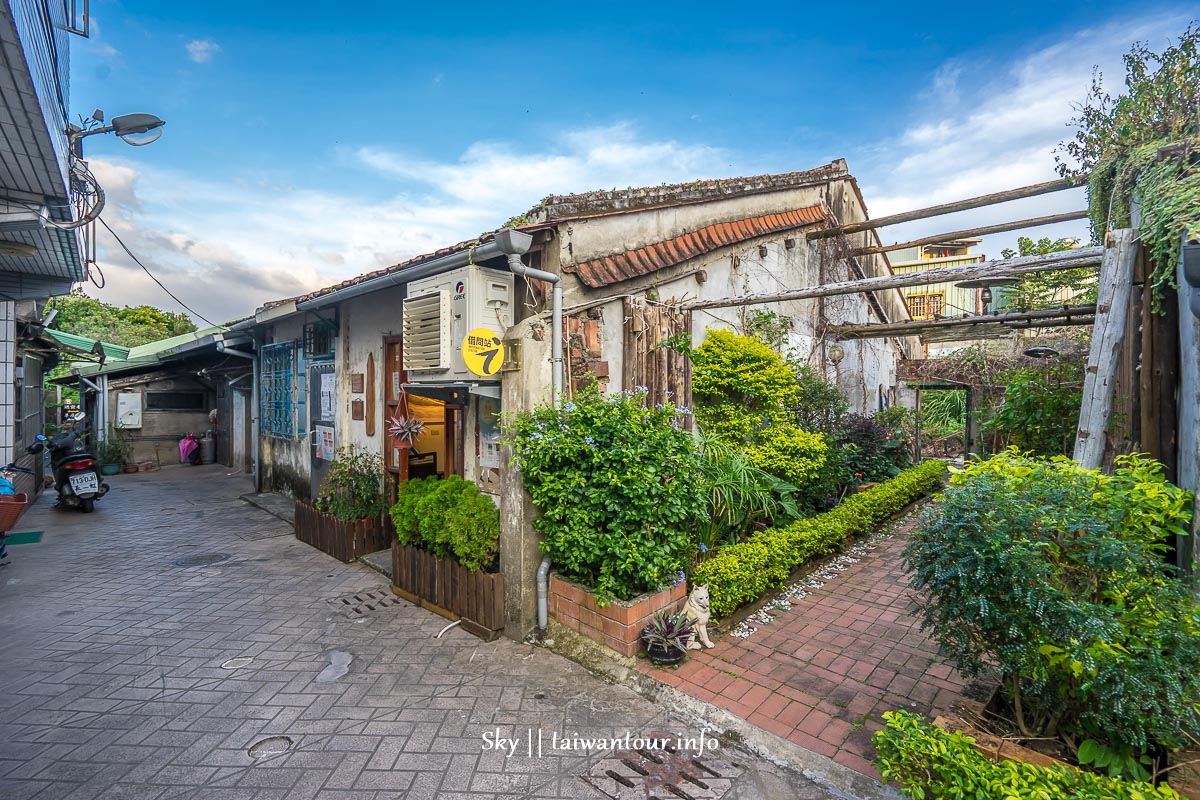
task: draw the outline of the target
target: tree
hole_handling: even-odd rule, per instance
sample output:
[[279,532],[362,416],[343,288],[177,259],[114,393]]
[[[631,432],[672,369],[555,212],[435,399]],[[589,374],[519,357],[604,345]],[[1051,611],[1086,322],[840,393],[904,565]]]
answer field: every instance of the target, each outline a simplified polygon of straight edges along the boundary
[[[1013,303],[1019,310],[1029,310],[1059,307],[1065,304],[1082,305],[1096,302],[1098,280],[1098,267],[1083,267],[1075,269],[1023,275],[1013,290]],[[1077,249],[1080,245],[1079,240],[1068,238],[1053,240],[1046,237],[1036,241],[1023,236],[1018,238],[1018,251],[1006,247],[1002,252],[1004,258],[1032,256]]]
[[58,312],[51,327],[69,333],[128,347],[168,338],[195,331],[197,327],[186,314],[168,312],[146,305],[117,307],[88,296],[80,289],[75,289],[68,295],[55,298],[54,305]]

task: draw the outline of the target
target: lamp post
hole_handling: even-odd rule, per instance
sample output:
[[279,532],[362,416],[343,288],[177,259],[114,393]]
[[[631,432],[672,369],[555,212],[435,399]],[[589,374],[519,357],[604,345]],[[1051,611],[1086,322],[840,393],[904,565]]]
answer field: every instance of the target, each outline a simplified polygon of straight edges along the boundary
[[989,305],[993,299],[992,288],[1015,285],[1020,282],[1020,278],[1007,276],[998,276],[962,281],[954,284],[956,288],[973,289],[978,288],[982,289],[980,296],[982,307],[982,313],[987,314]]
[[104,118],[103,112],[97,109],[83,126],[69,124],[67,132],[70,138],[72,155],[76,158],[82,158],[82,139],[97,134],[114,133],[125,142],[133,146],[145,146],[158,140],[162,134],[165,121],[155,115],[146,113],[135,113],[114,117],[108,126],[102,125]]

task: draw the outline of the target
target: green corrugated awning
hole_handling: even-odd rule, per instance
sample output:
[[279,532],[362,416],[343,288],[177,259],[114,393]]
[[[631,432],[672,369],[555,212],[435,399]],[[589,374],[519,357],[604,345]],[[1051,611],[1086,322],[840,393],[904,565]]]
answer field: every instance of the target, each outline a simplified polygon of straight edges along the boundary
[[69,350],[101,356],[105,359],[123,360],[129,357],[130,349],[126,347],[96,340],[54,329],[48,328],[44,330],[44,335],[52,339]]

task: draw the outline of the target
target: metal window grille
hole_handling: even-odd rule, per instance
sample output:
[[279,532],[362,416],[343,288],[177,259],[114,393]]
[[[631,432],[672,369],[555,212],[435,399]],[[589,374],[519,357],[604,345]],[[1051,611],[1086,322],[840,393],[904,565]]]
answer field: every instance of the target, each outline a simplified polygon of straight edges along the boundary
[[304,357],[311,359],[332,359],[334,355],[336,329],[331,323],[323,320],[306,324],[304,331]]
[[941,315],[944,307],[944,293],[931,293],[929,294],[910,295],[907,299],[910,315],[914,319],[930,319]]
[[263,434],[271,438],[293,440],[303,438],[306,424],[304,417],[304,384],[302,360],[298,351],[297,342],[286,342],[263,346],[260,351],[261,413]]

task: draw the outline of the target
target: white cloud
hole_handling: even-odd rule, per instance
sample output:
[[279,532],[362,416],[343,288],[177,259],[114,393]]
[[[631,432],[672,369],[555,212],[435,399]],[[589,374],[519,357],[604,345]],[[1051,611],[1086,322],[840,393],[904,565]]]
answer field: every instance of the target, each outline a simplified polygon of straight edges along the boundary
[[[109,196],[104,218],[133,251],[176,294],[216,323],[248,314],[264,302],[299,294],[471,238],[528,209],[547,194],[695,179],[720,174],[727,159],[715,148],[641,139],[628,124],[566,133],[538,151],[524,151],[503,142],[477,142],[454,161],[438,162],[383,148],[362,148],[353,154],[359,165],[396,180],[394,195],[382,201],[353,193],[284,186],[261,180],[221,182],[201,176],[135,167],[130,162],[93,159],[90,164]],[[102,230],[99,240],[101,265],[109,282],[99,296],[115,304],[148,303],[174,309],[172,303]]]
[[[859,176],[872,216],[880,216],[1054,179],[1054,147],[1072,134],[1067,125],[1089,90],[1093,66],[1101,66],[1107,89],[1114,94],[1123,89],[1121,57],[1135,40],[1149,40],[1156,48],[1183,29],[1186,17],[1142,18],[1079,31],[1065,40],[1049,45],[999,69],[992,63],[954,60],[936,70],[924,95],[927,104],[919,103],[920,119],[882,147],[872,147],[864,164],[850,164]],[[1082,208],[1087,201],[1081,189],[890,227],[879,234],[885,242],[901,241],[933,233]],[[1087,235],[1086,220],[987,237],[979,251],[998,258],[1001,248],[1013,246],[1018,235],[1059,237]]]
[[188,54],[188,58],[195,63],[205,63],[210,62],[215,55],[221,52],[222,48],[215,42],[209,39],[197,39],[189,42],[184,46]]

